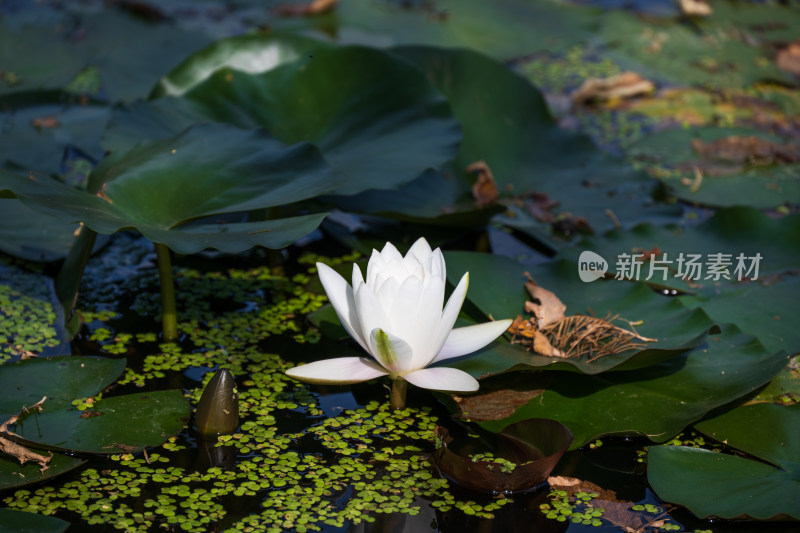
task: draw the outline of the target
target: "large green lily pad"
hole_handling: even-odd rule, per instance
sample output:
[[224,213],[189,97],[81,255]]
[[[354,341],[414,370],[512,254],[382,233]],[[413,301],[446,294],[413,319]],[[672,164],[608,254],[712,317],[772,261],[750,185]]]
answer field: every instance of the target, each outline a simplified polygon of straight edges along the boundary
[[0,533],[63,533],[70,525],[70,523],[55,517],[32,513],[8,509],[0,509]]
[[125,369],[126,360],[83,356],[69,356],[65,357],[28,359],[24,361],[0,365],[0,390],[6,391],[0,399],[0,418],[4,421],[20,413],[23,407],[31,406],[47,395],[46,405],[48,410],[70,409],[72,400],[94,396],[115,380]]
[[770,404],[759,404],[739,407],[720,416],[697,424],[695,429],[715,439],[767,462],[763,462],[744,457],[691,448],[665,446],[651,447],[648,451],[648,480],[661,499],[683,505],[700,517],[749,518],[764,519],[787,516],[800,520],[800,434],[797,430],[800,425],[800,406],[782,406]]
[[[476,355],[460,361],[454,365],[479,377],[515,369],[547,367],[556,370],[577,370],[584,373],[593,374],[610,370],[629,370],[657,363],[675,356],[702,343],[713,323],[705,313],[688,310],[679,302],[656,293],[643,284],[603,281],[583,284],[578,277],[577,263],[561,261],[553,264],[541,265],[531,273],[539,285],[555,293],[567,307],[566,315],[582,314],[603,317],[620,315],[621,320],[613,322],[620,327],[634,330],[642,336],[657,339],[655,343],[644,343],[644,348],[628,350],[593,360],[589,353],[575,358],[563,359],[538,355],[518,346],[495,344]],[[448,279],[453,284],[466,271],[470,272],[471,285],[466,297],[484,313],[497,319],[515,317],[523,314],[524,301],[532,299],[523,289],[525,267],[510,259],[492,255],[466,252],[446,252]]]
[[[688,202],[719,207],[743,205],[759,208],[768,208],[800,201],[800,163],[761,164],[756,166],[749,164],[739,164],[724,160],[717,161],[702,157],[693,151],[692,141],[713,142],[731,136],[757,137],[766,141],[782,143],[786,141],[774,136],[766,135],[755,130],[736,128],[703,127],[687,129],[672,129],[650,134],[626,148],[629,156],[647,161],[647,165],[653,168],[653,173],[672,189],[674,195]],[[702,172],[702,181],[696,182],[693,166]],[[748,159],[747,153],[743,152],[742,158]],[[798,151],[797,144],[793,142],[794,150]]]
[[256,222],[230,222],[204,219],[217,215],[277,206],[305,199],[331,190],[341,183],[341,176],[324,161],[316,148],[306,143],[288,147],[259,130],[242,130],[228,125],[211,123],[197,125],[170,139],[143,144],[127,152],[108,157],[95,168],[90,178],[89,190],[97,194],[77,190],[44,176],[34,180],[8,173],[0,173],[0,190],[12,191],[30,207],[66,221],[80,220],[97,233],[111,234],[122,229],[135,228],[151,240],[168,246],[178,253],[192,253],[211,247],[224,251],[239,252],[257,245],[279,248],[307,234],[319,225],[325,214],[320,214]]
[[[609,435],[641,435],[657,442],[665,441],[713,409],[726,404],[755,390],[766,383],[786,365],[787,357],[784,352],[771,353],[755,338],[742,332],[734,326],[726,326],[719,335],[710,336],[706,347],[700,347],[688,354],[632,372],[611,372],[591,376],[568,372],[555,372],[545,390],[520,407],[510,416],[501,420],[481,422],[484,427],[495,432],[514,422],[530,418],[552,418],[565,424],[575,436],[574,449],[598,437]],[[505,376],[499,375],[489,380],[502,380]]]
[[[533,192],[544,193],[559,203],[557,210],[586,218],[595,230],[612,227],[612,221],[604,212],[611,208],[622,222],[637,221],[646,215],[644,206],[649,206],[655,183],[618,160],[601,152],[589,138],[558,128],[540,91],[504,64],[471,50],[449,50],[430,47],[410,46],[393,48],[392,52],[417,65],[446,97],[463,129],[463,141],[454,162],[444,175],[427,177],[427,182],[414,184],[391,194],[376,192],[345,200],[344,206],[372,213],[426,217],[440,216],[446,213],[480,213],[472,197],[471,187],[477,177],[466,172],[468,165],[483,160],[491,170],[504,203],[514,203]],[[524,227],[544,228],[547,239],[548,229],[521,210],[517,219],[503,218],[501,222]],[[436,194],[425,192],[436,188]]]
[[[13,83],[0,83],[0,95],[39,89],[64,89],[71,85],[78,92],[106,98],[111,101],[128,100],[145,96],[157,79],[188,54],[209,43],[211,38],[196,31],[180,29],[168,24],[154,25],[141,21],[118,10],[107,9],[95,14],[74,14],[65,20],[56,16],[53,24],[25,24],[11,30],[4,30],[0,36],[0,61],[7,76],[13,74]],[[86,73],[87,66],[94,82],[82,83],[84,91],[74,82]]]
[[167,437],[180,431],[190,415],[189,405],[179,390],[159,391],[111,397],[93,403],[89,408],[82,410],[73,405],[73,400],[91,397],[101,391],[122,373],[127,362],[123,359],[109,359],[80,356],[70,356],[48,359],[32,359],[0,366],[0,387],[7,392],[0,402],[0,419],[6,420],[46,397],[41,411],[36,410],[21,417],[11,430],[25,441],[47,449],[95,453],[137,452],[146,447],[161,445]]
[[[428,168],[438,168],[455,154],[461,135],[459,125],[452,117],[447,103],[421,72],[405,61],[383,51],[359,46],[335,47],[320,45],[303,54],[283,52],[310,45],[295,46],[296,39],[254,37],[249,40],[240,38],[230,46],[217,45],[186,60],[172,77],[181,79],[182,100],[156,100],[151,111],[142,106],[115,114],[110,131],[106,134],[106,147],[116,148],[135,139],[169,137],[190,123],[208,120],[233,124],[242,128],[263,127],[279,140],[290,144],[306,141],[316,144],[330,165],[348,177],[335,189],[337,194],[351,194],[368,189],[393,189],[418,177]],[[231,46],[244,49],[239,56],[230,51]],[[245,57],[253,60],[240,71]],[[196,78],[190,88],[191,75]]]
[[773,3],[766,5],[736,2],[715,2],[713,16],[690,24],[668,19],[645,19],[623,10],[605,14],[601,37],[608,50],[607,55],[625,68],[634,70],[646,77],[683,84],[700,84],[718,87],[746,87],[758,81],[767,79],[788,81],[792,78],[775,65],[773,52],[768,44],[770,40],[783,41],[791,35],[786,29],[795,26],[800,21],[795,10]]
[[[339,25],[338,38],[343,41],[360,42],[381,46],[393,44],[420,44],[475,49],[502,60],[510,59],[544,49],[565,49],[586,39],[598,25],[597,10],[554,1],[528,2],[521,0],[498,0],[488,3],[478,0],[443,0],[435,3],[355,0],[340,3],[333,18]],[[531,23],[537,21],[536,31],[531,31]]]
[[74,452],[109,454],[114,453],[134,453],[148,447],[159,446],[170,436],[179,432],[189,420],[190,408],[180,390],[168,390],[133,394],[102,399],[83,411],[68,409],[49,410],[45,401],[45,410],[38,415],[29,417],[16,425],[15,433],[25,440],[50,449]]
[[743,330],[758,336],[762,343],[771,351],[786,350],[790,353],[800,353],[800,333],[794,319],[796,315],[798,298],[800,294],[800,277],[787,275],[785,280],[775,282],[768,285],[752,283],[733,288],[727,288],[722,294],[716,295],[681,296],[680,300],[689,307],[703,309],[714,321],[734,323]]
[[[600,236],[583,238],[576,246],[560,250],[559,256],[578,261],[581,253],[588,250],[597,253],[607,261],[609,275],[624,274],[627,278],[631,271],[620,272],[620,254],[641,254],[648,252],[659,254],[656,259],[662,264],[651,263],[654,267],[667,266],[668,272],[654,269],[650,278],[650,262],[643,262],[639,279],[657,285],[706,294],[736,290],[737,282],[750,279],[762,280],[768,276],[795,270],[800,262],[800,249],[787,243],[800,241],[800,215],[791,215],[775,219],[755,208],[739,206],[721,209],[707,220],[695,226],[670,225],[661,227],[646,223],[627,230],[615,229]],[[700,254],[701,271],[684,268],[691,282],[691,286],[678,276],[678,260],[682,253],[687,260],[690,254]],[[709,254],[728,254],[726,259],[730,264],[725,277],[716,278],[708,270]],[[743,269],[737,270],[741,254]]]

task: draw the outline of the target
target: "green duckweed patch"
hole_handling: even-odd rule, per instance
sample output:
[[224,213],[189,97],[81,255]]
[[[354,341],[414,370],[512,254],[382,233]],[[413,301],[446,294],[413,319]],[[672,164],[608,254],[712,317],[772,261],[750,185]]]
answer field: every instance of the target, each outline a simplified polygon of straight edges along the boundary
[[[158,286],[150,251],[125,235],[112,242],[110,249],[89,264],[96,274],[101,271],[113,282],[95,286],[92,275],[86,277],[92,290],[83,290],[79,307],[86,325],[81,342],[109,355],[125,354],[130,364],[116,386],[161,388],[161,381],[187,371],[202,373],[202,380],[185,391],[194,406],[215,368],[228,368],[236,377],[240,401],[241,424],[235,433],[204,442],[189,428],[160,447],[143,454],[120,454],[88,463],[82,470],[41,487],[8,493],[1,501],[6,508],[66,519],[72,523],[109,527],[126,532],[142,532],[165,528],[189,531],[217,530],[258,532],[307,531],[375,521],[377,515],[397,513],[414,517],[423,511],[458,512],[478,518],[492,518],[496,510],[513,501],[508,497],[471,499],[457,496],[435,470],[431,458],[436,418],[428,407],[391,411],[386,402],[370,401],[362,407],[326,413],[314,391],[284,375],[295,364],[276,352],[320,349],[319,334],[304,318],[327,301],[323,293],[309,290],[317,256],[305,255],[297,263],[306,271],[289,277],[282,269],[263,266],[206,271],[181,265],[174,267],[182,337],[177,343],[161,343],[159,334],[149,331],[126,332],[131,308],[147,328],[158,328]],[[110,393],[103,392],[93,397],[75,400],[72,405],[83,411]],[[122,251],[127,262],[121,265],[108,257]],[[351,262],[359,257],[351,255],[339,262]]]
[[0,363],[16,357],[40,353],[49,348],[55,348],[62,343],[55,325],[59,317],[53,305],[55,299],[50,279],[38,274],[25,272],[16,267],[0,265],[0,322],[3,326],[0,330]]

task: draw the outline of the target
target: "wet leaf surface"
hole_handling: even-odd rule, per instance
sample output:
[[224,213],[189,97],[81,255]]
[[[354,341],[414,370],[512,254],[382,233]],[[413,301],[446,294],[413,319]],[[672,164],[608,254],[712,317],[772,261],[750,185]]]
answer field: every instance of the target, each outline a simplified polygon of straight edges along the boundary
[[711,437],[732,447],[772,463],[768,464],[745,457],[683,447],[650,447],[648,451],[648,479],[661,498],[684,505],[699,517],[716,516],[727,518],[748,517],[760,519],[790,516],[798,520],[800,485],[798,478],[800,443],[796,429],[800,423],[800,407],[759,404],[736,408],[722,415],[697,424],[696,429]]
[[634,372],[613,372],[591,376],[566,372],[557,372],[546,391],[515,411],[514,415],[498,422],[482,422],[485,428],[496,432],[510,423],[532,417],[554,418],[565,424],[575,435],[574,449],[604,434],[643,435],[657,442],[666,440],[710,411],[755,390],[769,381],[785,366],[787,359],[785,353],[774,354],[766,350],[757,339],[729,325],[721,334],[709,337],[707,347]]

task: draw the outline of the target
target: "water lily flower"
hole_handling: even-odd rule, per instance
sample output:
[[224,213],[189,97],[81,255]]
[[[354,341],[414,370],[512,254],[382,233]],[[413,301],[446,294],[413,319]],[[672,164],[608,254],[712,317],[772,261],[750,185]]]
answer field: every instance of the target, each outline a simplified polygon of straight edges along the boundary
[[453,328],[467,291],[469,275],[465,273],[443,308],[446,279],[445,261],[440,249],[432,250],[425,238],[419,238],[404,256],[388,241],[381,252],[374,250],[368,264],[365,280],[358,265],[353,265],[352,286],[326,264],[316,263],[320,278],[328,297],[345,329],[371,357],[347,357],[318,361],[289,369],[287,375],[302,381],[319,384],[352,384],[387,375],[393,380],[391,404],[395,409],[404,407],[407,383],[428,389],[457,392],[470,392],[478,389],[479,384],[472,376],[458,369],[429,365],[471,353],[485,346],[507,330],[512,320],[501,320],[460,328]]

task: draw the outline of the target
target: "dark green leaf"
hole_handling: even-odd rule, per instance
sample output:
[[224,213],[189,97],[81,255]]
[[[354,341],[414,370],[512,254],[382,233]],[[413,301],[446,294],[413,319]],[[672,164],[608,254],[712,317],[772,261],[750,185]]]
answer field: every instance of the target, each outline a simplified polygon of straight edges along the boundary
[[47,411],[65,409],[71,409],[72,400],[94,396],[112,382],[125,370],[125,359],[112,359],[83,356],[68,356],[52,358],[35,358],[13,363],[7,363],[0,366],[0,390],[5,391],[0,400],[0,420],[4,421],[20,413],[24,407],[33,405],[47,395],[45,406]]
[[[45,470],[38,464],[29,462],[21,466],[16,459],[4,456],[0,460],[0,490],[20,487],[31,484],[37,483],[69,471],[85,463],[85,460],[56,453],[52,457]],[[32,450],[47,457],[48,452],[40,450]],[[0,525],[5,523],[1,514],[0,516]]]
[[82,412],[75,408],[50,410],[46,401],[44,411],[35,416],[31,416],[16,424],[15,433],[25,440],[50,449],[89,453],[134,453],[146,448],[160,445],[170,436],[176,434],[188,423],[190,408],[181,391],[169,390],[133,394],[102,399]]
[[[575,358],[562,359],[542,356],[525,350],[520,346],[512,346],[495,343],[474,356],[462,360],[454,365],[478,377],[502,372],[512,368],[541,367],[561,370],[568,369],[593,374],[612,369],[629,370],[655,364],[675,356],[702,343],[713,324],[706,314],[687,310],[680,302],[656,293],[645,285],[615,281],[598,281],[583,284],[578,277],[577,264],[566,261],[541,265],[531,273],[540,286],[555,293],[567,307],[566,315],[593,315],[601,318],[621,316],[614,324],[649,338],[659,339],[654,343],[644,343],[644,349],[632,349],[595,359],[589,353]],[[449,252],[445,254],[447,262],[448,280],[455,284],[464,271],[469,271],[471,283],[466,297],[488,316],[498,319],[523,315],[524,302],[531,299],[523,289],[525,267],[515,261],[498,256],[466,252]]]
[[341,183],[341,177],[326,164],[316,148],[306,143],[288,147],[257,130],[247,131],[223,124],[202,124],[191,128],[173,138],[141,145],[127,152],[108,157],[96,167],[90,178],[90,191],[101,191],[100,196],[76,190],[47,177],[32,179],[0,172],[0,189],[10,189],[28,205],[40,211],[67,221],[81,220],[98,233],[113,233],[121,229],[136,228],[152,241],[165,244],[178,253],[192,253],[211,247],[224,251],[239,252],[256,245],[279,248],[307,234],[321,222],[323,214],[258,222],[226,223],[209,217],[226,213],[241,212],[294,202],[329,191]]
[[800,439],[797,429],[800,425],[800,407],[757,404],[737,408],[727,413],[696,425],[696,429],[732,447],[773,463],[781,468],[743,457],[690,448],[665,446],[651,447],[648,451],[648,480],[661,499],[686,506],[699,517],[717,516],[725,518],[740,518],[745,517],[764,519],[788,515],[800,520]]
[[54,517],[9,509],[0,509],[0,533],[63,533],[70,525],[70,523]]
[[[653,173],[671,188],[674,195],[688,202],[720,207],[743,205],[759,208],[769,208],[800,200],[800,164],[790,163],[752,165],[748,163],[735,164],[704,159],[692,150],[692,139],[708,142],[731,136],[757,137],[769,141],[781,140],[756,131],[737,128],[702,127],[686,129],[671,129],[651,134],[634,143],[627,148],[628,155],[647,161],[657,161],[654,165],[647,163],[653,169]],[[693,167],[697,167],[703,176],[701,182],[696,182]]]
[[[707,347],[634,372],[614,372],[590,376],[568,372],[554,373],[552,382],[543,393],[518,409],[512,416],[500,421],[481,423],[487,429],[498,431],[510,423],[529,418],[552,418],[564,423],[575,435],[574,449],[603,435],[643,435],[657,442],[665,441],[713,409],[726,404],[751,392],[766,383],[786,365],[786,353],[770,353],[753,337],[743,333],[734,326],[728,326],[718,335],[710,336]],[[502,375],[490,379],[504,379]]]
[[461,129],[451,115],[447,103],[420,71],[408,63],[380,50],[354,46],[337,48],[319,46],[306,54],[282,53],[284,39],[253,38],[249,40],[238,39],[232,46],[245,47],[244,56],[252,59],[257,50],[268,59],[246,65],[247,71],[236,70],[242,64],[231,59],[229,48],[220,44],[185,61],[177,75],[188,70],[199,73],[193,87],[185,80],[181,83],[183,100],[156,100],[149,111],[142,106],[116,114],[106,141],[107,146],[118,147],[137,138],[157,139],[170,136],[192,122],[208,120],[233,124],[242,128],[264,127],[279,140],[290,144],[306,141],[314,143],[333,167],[346,175],[347,180],[339,184],[335,193],[352,194],[368,189],[393,189],[416,178],[427,169],[439,167],[456,153]]

